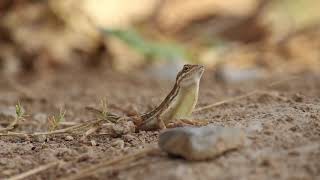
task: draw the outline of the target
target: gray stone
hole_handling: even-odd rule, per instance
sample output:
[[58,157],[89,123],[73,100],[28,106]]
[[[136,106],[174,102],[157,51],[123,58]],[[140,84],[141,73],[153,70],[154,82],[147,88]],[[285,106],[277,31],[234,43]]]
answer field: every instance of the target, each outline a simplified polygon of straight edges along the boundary
[[236,149],[244,145],[246,141],[246,136],[243,130],[236,128],[225,127],[217,126],[207,126],[203,127],[183,127],[171,129],[167,130],[160,134],[159,141],[159,147],[164,151],[172,155],[180,156],[188,160],[203,160],[213,158],[220,155],[225,152],[229,150]]
[[68,141],[73,141],[75,139],[71,136],[69,135],[65,137],[65,140]]
[[115,139],[112,143],[111,145],[114,147],[118,148],[123,149],[125,144],[123,140],[121,139]]

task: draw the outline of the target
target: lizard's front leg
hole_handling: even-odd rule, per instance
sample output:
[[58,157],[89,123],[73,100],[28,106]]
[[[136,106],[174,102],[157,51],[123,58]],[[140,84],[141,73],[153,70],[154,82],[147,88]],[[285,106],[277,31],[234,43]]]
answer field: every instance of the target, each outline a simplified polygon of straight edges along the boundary
[[160,118],[159,118],[157,122],[159,123],[157,124],[159,129],[162,130],[162,129],[166,129],[167,127],[167,126],[164,121]]
[[164,120],[158,117],[154,117],[149,119],[148,119],[144,121],[142,120],[141,122],[141,119],[135,123],[137,127],[136,130],[138,131],[142,130],[147,131],[159,130],[168,128],[167,127],[167,124],[163,121]]

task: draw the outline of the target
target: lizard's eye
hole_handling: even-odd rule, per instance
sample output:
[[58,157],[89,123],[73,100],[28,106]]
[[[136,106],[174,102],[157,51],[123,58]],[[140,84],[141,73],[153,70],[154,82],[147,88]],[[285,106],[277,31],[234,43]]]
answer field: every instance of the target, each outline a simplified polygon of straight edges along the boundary
[[188,66],[184,66],[184,70],[189,70],[191,68]]

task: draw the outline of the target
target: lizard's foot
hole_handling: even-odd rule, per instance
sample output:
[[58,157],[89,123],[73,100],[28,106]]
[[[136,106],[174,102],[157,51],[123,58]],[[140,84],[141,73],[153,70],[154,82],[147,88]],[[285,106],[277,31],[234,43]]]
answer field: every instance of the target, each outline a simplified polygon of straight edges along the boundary
[[152,131],[166,129],[167,127],[163,120],[159,119],[152,119],[152,121],[141,121],[135,124],[136,126],[136,130],[137,132],[141,130],[148,131]]
[[166,129],[167,127],[163,120],[159,120],[158,122],[158,126],[160,130]]
[[203,120],[189,119],[177,119],[167,125],[168,128],[180,127],[185,126],[203,126],[208,124],[208,121]]

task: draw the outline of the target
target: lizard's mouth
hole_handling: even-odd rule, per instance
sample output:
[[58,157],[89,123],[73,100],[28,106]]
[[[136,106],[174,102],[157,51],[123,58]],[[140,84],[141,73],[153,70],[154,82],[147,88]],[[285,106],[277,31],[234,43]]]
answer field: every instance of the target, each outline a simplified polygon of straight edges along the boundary
[[205,69],[203,65],[198,65],[198,66],[195,71],[194,70],[192,77],[194,78],[191,78],[197,81],[201,79],[199,78],[201,78],[203,73]]

